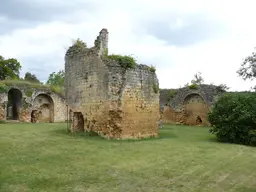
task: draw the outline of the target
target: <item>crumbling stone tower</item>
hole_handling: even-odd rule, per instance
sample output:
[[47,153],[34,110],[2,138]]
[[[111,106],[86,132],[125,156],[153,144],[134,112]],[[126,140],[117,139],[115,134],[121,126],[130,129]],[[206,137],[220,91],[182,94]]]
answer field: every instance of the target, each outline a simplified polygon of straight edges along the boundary
[[102,29],[95,41],[93,48],[87,48],[82,42],[72,45],[67,51],[65,57],[65,83],[66,99],[70,109],[70,117],[72,120],[71,131],[85,130],[95,132],[104,137],[109,138],[117,138],[121,139],[128,138],[139,138],[157,136],[158,132],[159,108],[159,102],[158,79],[153,69],[145,65],[137,65],[131,69],[124,68],[115,61],[106,56],[108,49],[108,33],[107,29]]

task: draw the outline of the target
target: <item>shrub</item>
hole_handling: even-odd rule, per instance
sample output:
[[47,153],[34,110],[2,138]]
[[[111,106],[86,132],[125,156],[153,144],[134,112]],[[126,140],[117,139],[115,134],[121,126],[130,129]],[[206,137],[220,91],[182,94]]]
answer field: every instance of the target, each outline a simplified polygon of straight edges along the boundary
[[133,68],[135,68],[136,64],[136,62],[134,58],[130,56],[126,56],[125,54],[125,56],[112,54],[113,55],[108,55],[107,58],[108,58],[115,61],[122,67],[126,69]]
[[155,73],[156,71],[156,70],[155,66],[152,65],[149,67],[149,71]]
[[198,88],[197,84],[194,83],[187,86],[191,89],[197,89]]
[[6,84],[0,82],[0,93],[4,93],[8,91],[8,86],[7,88]]
[[216,135],[216,136],[219,141],[226,142],[241,144],[252,145],[256,145],[256,93],[228,93],[230,94],[225,94],[219,97],[214,104],[211,110],[208,114],[208,119],[212,126],[210,130],[211,133]]

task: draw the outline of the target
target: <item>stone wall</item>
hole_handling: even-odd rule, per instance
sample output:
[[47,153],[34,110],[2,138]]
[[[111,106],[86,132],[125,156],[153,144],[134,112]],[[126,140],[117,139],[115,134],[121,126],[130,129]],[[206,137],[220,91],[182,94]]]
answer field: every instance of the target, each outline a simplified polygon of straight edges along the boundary
[[210,108],[214,101],[215,97],[224,92],[218,86],[201,84],[203,85],[199,85],[194,89],[187,87],[179,89],[174,89],[170,90],[166,89],[160,90],[160,103],[163,115],[163,123],[170,123],[194,125],[209,125],[209,122],[207,120],[207,114]]
[[[158,136],[159,102],[159,93],[154,91],[153,86],[158,86],[158,80],[155,73],[150,71],[148,66],[142,65],[136,65],[135,68],[129,69],[122,68],[119,64],[112,60],[107,59],[103,56],[107,50],[108,40],[108,33],[106,29],[103,29],[95,41],[95,46],[90,49],[74,45],[69,48],[65,56],[65,89],[67,102],[72,112],[81,112],[82,115],[70,117],[73,121],[72,131],[79,130],[86,130],[96,132],[104,137],[111,138],[137,138],[154,136]],[[84,125],[83,129],[79,127],[83,123],[79,123],[79,118],[83,118]]]
[[[19,85],[11,84],[13,85],[8,85],[6,91],[0,94],[0,120],[14,120],[12,112],[13,112],[12,107],[10,96],[8,97],[8,93],[10,93],[10,90],[15,90],[21,94],[21,102],[17,110],[18,116],[17,120],[21,122],[31,122],[32,111],[36,111],[43,114],[42,119],[43,119],[47,111],[51,114],[51,118],[48,118],[48,120],[41,121],[39,120],[36,122],[62,122],[66,120],[67,116],[65,100],[64,98],[48,89],[39,88],[31,87],[27,85]],[[51,105],[49,105],[48,100],[52,101]]]

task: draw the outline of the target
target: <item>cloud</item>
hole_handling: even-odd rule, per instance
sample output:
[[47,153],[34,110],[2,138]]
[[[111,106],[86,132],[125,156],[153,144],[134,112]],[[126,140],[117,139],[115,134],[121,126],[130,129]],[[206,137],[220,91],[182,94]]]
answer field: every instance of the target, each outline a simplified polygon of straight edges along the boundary
[[[109,31],[109,53],[134,54],[139,63],[156,65],[157,73],[162,88],[178,88],[191,80],[196,72],[201,71],[206,83],[212,82],[216,84],[225,83],[234,90],[242,90],[249,89],[253,82],[246,82],[237,76],[236,71],[240,66],[242,59],[253,51],[256,41],[254,23],[253,19],[256,14],[253,10],[255,3],[249,0],[232,2],[228,0],[224,2],[219,0],[211,1],[196,0],[192,2],[188,0],[174,1],[155,0],[127,1],[108,0],[108,1],[77,0],[73,2],[66,0],[21,0],[17,1],[11,0],[2,2],[0,10],[0,53],[5,57],[15,57],[20,61],[23,67],[22,74],[28,71],[35,73],[41,81],[46,81],[50,73],[64,68],[64,58],[65,52],[73,39],[80,38],[87,42],[88,46],[92,46],[95,39],[101,29],[106,27]],[[21,8],[19,12],[15,11],[14,6]]]

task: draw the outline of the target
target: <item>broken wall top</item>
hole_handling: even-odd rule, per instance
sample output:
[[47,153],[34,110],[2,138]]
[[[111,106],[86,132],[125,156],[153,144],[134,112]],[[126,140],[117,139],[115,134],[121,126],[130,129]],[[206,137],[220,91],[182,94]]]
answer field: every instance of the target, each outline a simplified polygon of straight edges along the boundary
[[32,83],[27,81],[19,80],[20,81],[14,80],[2,80],[4,81],[0,81],[0,94],[8,94],[8,91],[13,88],[15,89],[19,89],[19,90],[24,92],[27,97],[29,97],[31,96],[33,92],[43,92],[49,94],[55,94],[60,97],[60,98],[65,99],[64,92],[64,88],[62,87],[57,87],[45,85],[37,83]]
[[160,106],[169,105],[175,110],[177,110],[179,109],[181,105],[183,105],[185,98],[190,95],[195,94],[196,94],[202,97],[205,102],[209,105],[212,105],[213,101],[214,103],[214,98],[218,95],[224,92],[219,86],[203,84],[199,85],[197,85],[196,88],[185,87],[178,89],[160,89]]

